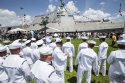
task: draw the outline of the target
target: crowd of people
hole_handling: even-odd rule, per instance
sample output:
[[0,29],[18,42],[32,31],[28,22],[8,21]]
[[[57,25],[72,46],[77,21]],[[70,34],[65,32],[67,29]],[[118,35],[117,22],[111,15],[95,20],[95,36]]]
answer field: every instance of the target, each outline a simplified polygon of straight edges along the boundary
[[[67,64],[69,64],[69,72],[73,72],[74,68],[73,67],[73,59],[75,55],[75,50],[74,46],[71,42],[72,38],[71,34],[65,33],[64,37],[64,33],[62,37],[60,35],[56,33],[52,34],[48,34],[45,36],[40,37],[36,37],[32,31],[31,35],[31,38],[26,37],[22,39],[17,39],[12,42],[13,43],[5,42],[8,45],[4,45],[0,44],[0,83],[28,83],[32,80],[36,83],[65,83],[65,79],[64,72],[67,68]],[[76,77],[77,79],[77,83],[82,83],[82,79],[84,74],[86,78],[86,83],[91,83],[91,75],[93,71],[97,77],[98,75],[99,77],[100,68],[102,65],[102,76],[106,76],[106,62],[107,60],[109,65],[110,65],[108,74],[109,82],[110,83],[125,83],[125,34],[123,34],[119,35],[118,41],[117,41],[116,36],[111,38],[114,40],[112,41],[113,45],[112,46],[117,42],[118,46],[119,50],[114,51],[113,50],[107,58],[107,53],[109,46],[105,41],[107,36],[106,34],[98,34],[100,44],[98,47],[98,53],[96,53],[92,48],[96,45],[96,41],[92,40],[89,40],[89,37],[93,37],[92,36],[85,34],[87,33],[82,33],[82,35],[78,34],[77,33],[77,38],[79,38],[83,40],[83,41],[78,47],[78,52],[76,56],[75,63],[77,67],[77,73]],[[64,38],[65,36],[66,42],[63,43],[62,38],[63,36]]]

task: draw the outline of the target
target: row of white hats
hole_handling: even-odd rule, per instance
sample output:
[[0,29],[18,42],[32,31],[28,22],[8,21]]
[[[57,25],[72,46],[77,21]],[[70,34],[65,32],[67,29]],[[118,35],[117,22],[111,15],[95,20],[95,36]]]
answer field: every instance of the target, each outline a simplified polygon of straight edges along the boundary
[[[39,50],[41,55],[45,55],[52,54],[52,50],[53,51],[50,47],[44,46],[43,48],[39,48],[41,49]],[[11,49],[16,49],[21,47],[21,44],[10,44],[9,46],[8,44],[8,48]],[[0,52],[2,52],[7,51],[7,46],[2,46],[0,48]]]

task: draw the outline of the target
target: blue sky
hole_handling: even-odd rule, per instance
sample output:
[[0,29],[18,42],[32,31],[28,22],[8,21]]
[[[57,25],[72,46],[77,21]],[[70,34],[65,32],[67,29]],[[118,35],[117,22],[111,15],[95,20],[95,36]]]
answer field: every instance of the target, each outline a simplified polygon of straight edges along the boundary
[[[58,6],[59,0],[53,0],[51,3],[50,0],[0,0],[0,9],[6,9],[16,12],[19,16],[21,13],[20,7],[23,7],[25,12],[26,12],[26,14],[33,16],[39,15],[44,12],[46,12],[46,11],[48,7],[48,5],[52,3],[54,5]],[[119,8],[119,4],[122,3],[122,7],[125,11],[125,0],[72,0],[75,2],[75,6],[77,7],[79,11],[83,12],[89,9],[90,8],[99,10],[103,10],[105,12],[109,13],[113,15],[117,13],[118,13]],[[68,1],[72,1],[70,0],[64,0],[66,4]],[[101,5],[100,3],[105,3]]]

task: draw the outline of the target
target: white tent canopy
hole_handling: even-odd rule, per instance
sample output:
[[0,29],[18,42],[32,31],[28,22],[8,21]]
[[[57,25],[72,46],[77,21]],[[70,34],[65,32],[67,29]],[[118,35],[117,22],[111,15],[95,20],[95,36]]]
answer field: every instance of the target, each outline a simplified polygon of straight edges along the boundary
[[60,31],[60,30],[52,27],[48,27],[48,28],[56,31]]
[[17,28],[15,29],[9,30],[8,33],[17,33],[18,31],[23,32],[27,32],[27,30],[19,28]]

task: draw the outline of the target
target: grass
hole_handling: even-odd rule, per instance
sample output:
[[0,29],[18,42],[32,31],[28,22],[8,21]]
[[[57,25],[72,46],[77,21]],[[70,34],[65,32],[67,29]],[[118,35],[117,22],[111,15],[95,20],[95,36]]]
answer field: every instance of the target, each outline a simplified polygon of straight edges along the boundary
[[[107,74],[108,76],[108,71],[109,67],[108,62],[106,68],[107,66],[106,75],[107,76],[102,76],[102,75],[101,73],[98,77],[93,74],[92,73],[91,83],[108,83],[108,78]],[[71,74],[68,70],[68,66],[67,69],[65,72],[65,83],[76,83],[76,76],[77,68],[74,64],[74,69],[72,73]],[[83,42],[79,39],[72,39],[72,43],[74,44],[75,48],[75,56],[73,62],[74,60],[73,64],[74,63],[77,55],[78,45]],[[107,55],[109,55],[111,51],[118,49],[116,48],[112,48],[111,45],[111,39],[106,39],[107,44],[108,42],[109,47]],[[98,39],[92,39],[95,40],[97,42],[96,46],[98,46],[100,44]],[[97,47],[94,47],[95,52],[97,53],[98,49]],[[85,78],[83,78],[82,83],[85,83]],[[32,80],[31,83],[34,83]],[[115,46],[117,46],[116,44]]]

